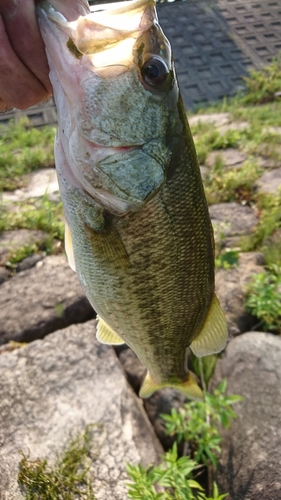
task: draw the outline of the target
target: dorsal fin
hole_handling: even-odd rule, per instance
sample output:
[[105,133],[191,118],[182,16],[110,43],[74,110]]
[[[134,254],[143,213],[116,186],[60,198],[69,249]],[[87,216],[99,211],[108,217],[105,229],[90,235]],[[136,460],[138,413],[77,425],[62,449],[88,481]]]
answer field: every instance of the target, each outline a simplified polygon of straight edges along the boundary
[[73,249],[72,238],[69,226],[68,225],[66,221],[65,224],[65,250],[68,260],[69,265],[74,272],[76,272],[76,268],[74,254]]
[[203,327],[197,337],[191,343],[190,347],[196,356],[200,357],[220,352],[225,348],[227,341],[228,334],[226,318],[223,313],[216,295],[214,294],[213,300]]
[[98,321],[97,330],[96,336],[99,341],[100,342],[104,344],[117,345],[121,345],[125,343],[123,339],[116,334],[111,328],[111,327],[107,325],[103,319],[98,316],[97,317]]

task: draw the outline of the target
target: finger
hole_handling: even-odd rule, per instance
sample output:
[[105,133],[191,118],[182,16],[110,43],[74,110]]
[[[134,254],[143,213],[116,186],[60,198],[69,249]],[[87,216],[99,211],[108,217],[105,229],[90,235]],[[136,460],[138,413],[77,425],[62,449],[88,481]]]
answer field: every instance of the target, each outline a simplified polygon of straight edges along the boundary
[[8,111],[12,109],[13,107],[8,103],[4,101],[0,98],[0,112]]
[[0,83],[0,96],[3,101],[16,108],[23,109],[32,105],[40,101],[45,100],[50,96],[50,92],[45,87],[20,60],[15,53],[8,38],[2,17],[0,15],[0,72],[1,76]]
[[11,45],[18,57],[22,62],[35,76],[50,94],[52,90],[49,78],[49,69],[43,41],[39,29],[36,16],[34,0],[1,0],[1,5],[0,9],[4,22],[7,34]]

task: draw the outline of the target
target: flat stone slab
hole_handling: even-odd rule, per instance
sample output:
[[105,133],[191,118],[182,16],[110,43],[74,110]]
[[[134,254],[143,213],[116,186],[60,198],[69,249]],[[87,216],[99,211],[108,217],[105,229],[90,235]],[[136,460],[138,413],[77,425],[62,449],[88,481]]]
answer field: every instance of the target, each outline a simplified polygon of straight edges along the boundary
[[217,151],[212,151],[208,156],[205,162],[206,166],[211,167],[215,165],[217,158],[221,159],[225,167],[232,168],[240,168],[247,158],[247,156],[245,153],[234,148],[226,148],[228,149]]
[[29,176],[29,181],[26,187],[21,189],[18,189],[12,192],[3,192],[3,202],[11,202],[24,201],[30,198],[36,198],[41,197],[46,194],[50,195],[54,193],[58,193],[59,189],[56,172],[54,168],[45,168],[32,173]]
[[231,122],[231,114],[229,113],[216,113],[212,114],[203,114],[195,115],[191,117],[188,118],[189,124],[191,127],[206,123],[211,124],[218,128],[228,124]]
[[281,498],[281,429],[280,422],[281,394],[281,337],[270,334],[255,332],[249,332],[234,339],[229,343],[224,356],[217,365],[214,384],[226,376],[228,383],[228,393],[242,395],[245,399],[234,407],[238,418],[232,422],[230,428],[222,431],[222,455],[220,459],[220,465],[215,476],[220,492],[229,492],[228,500],[276,500]]
[[277,195],[281,188],[281,167],[271,170],[266,172],[257,180],[255,184],[257,188],[259,193],[264,194],[273,194]]
[[39,262],[32,268],[19,273],[14,277],[3,283],[0,287],[0,345],[13,340],[21,342],[27,342],[43,337],[48,334],[71,324],[84,322],[94,317],[94,312],[88,300],[84,295],[76,274],[70,268],[64,255],[50,256]]
[[247,206],[242,206],[241,204],[234,202],[224,203],[211,205],[209,208],[210,215],[214,230],[214,234],[216,243],[220,244],[224,247],[228,247],[239,246],[240,238],[241,236],[253,233],[258,222],[258,219],[254,210]]
[[98,424],[98,430],[91,446],[96,457],[91,466],[90,471],[96,500],[127,500],[126,473],[126,462],[146,466],[150,463],[157,463],[159,454],[163,452],[138,399],[132,392],[127,383],[121,366],[112,348],[98,343],[95,338],[95,321],[80,325],[74,325],[12,352],[0,354],[0,500],[23,500],[24,497],[19,488],[17,478],[21,456],[19,450],[29,455],[30,459],[45,458],[52,463],[56,457],[78,433],[83,433],[88,424]]

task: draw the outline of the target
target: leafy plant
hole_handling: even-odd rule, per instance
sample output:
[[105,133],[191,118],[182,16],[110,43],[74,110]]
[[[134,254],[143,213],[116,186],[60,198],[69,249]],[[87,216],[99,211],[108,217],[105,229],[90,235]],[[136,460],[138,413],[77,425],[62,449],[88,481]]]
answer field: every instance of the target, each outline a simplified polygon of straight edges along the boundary
[[219,495],[216,483],[213,490],[214,496],[207,498],[202,487],[197,481],[193,479],[193,471],[201,467],[194,460],[187,456],[179,458],[176,443],[174,443],[172,450],[168,451],[163,457],[163,461],[159,466],[143,468],[141,465],[135,466],[127,464],[127,473],[133,482],[128,484],[129,488],[128,497],[134,500],[200,500],[223,500],[227,495]]
[[70,444],[61,457],[58,457],[56,462],[52,468],[46,459],[42,460],[38,458],[35,460],[31,460],[22,453],[23,457],[20,463],[20,470],[18,476],[18,481],[23,490],[25,500],[76,500],[77,498],[87,500],[95,500],[90,474],[91,454],[91,426],[87,426],[85,433],[81,436],[77,436]]
[[205,190],[207,199],[210,204],[233,201],[248,202],[252,201],[255,197],[254,182],[259,176],[261,172],[259,165],[253,158],[249,158],[242,166],[239,170],[227,170],[221,167],[212,169],[205,182]]
[[281,267],[274,264],[268,266],[268,269],[263,273],[256,274],[248,285],[246,299],[246,309],[259,319],[264,330],[275,332],[281,334]]
[[[241,250],[244,251],[251,251],[260,248],[264,250],[264,245],[266,245],[267,240],[273,232],[281,227],[281,195],[259,195],[256,199],[256,206],[259,211],[259,222],[255,230],[255,232],[250,235],[242,237],[240,242]],[[269,259],[267,263],[271,263]]]
[[[128,496],[133,500],[222,500],[228,495],[224,494],[219,495],[217,484],[213,484],[213,497],[207,497],[202,487],[194,478],[194,474],[199,474],[206,465],[217,465],[217,455],[220,451],[220,443],[221,439],[217,425],[228,427],[231,419],[237,417],[231,406],[242,399],[240,396],[225,396],[227,383],[224,379],[212,395],[205,392],[205,400],[201,402],[190,402],[178,411],[173,408],[170,415],[162,415],[166,425],[167,433],[171,435],[177,435],[177,442],[185,440],[189,447],[190,455],[179,458],[176,442],[173,448],[164,455],[161,464],[157,466],[144,468],[140,465],[134,466],[127,464],[127,472],[133,482],[128,484],[129,488]],[[207,366],[213,364],[208,360]]]
[[218,255],[215,259],[215,264],[216,268],[222,268],[227,270],[233,267],[237,266],[239,258],[239,252],[236,250],[232,249],[228,249],[224,251],[218,254]]
[[218,355],[214,354],[206,356],[200,358],[194,355],[191,350],[190,355],[191,359],[192,369],[200,380],[204,391],[205,393],[208,389],[208,385],[214,372],[217,363]]
[[16,266],[16,264],[23,260],[24,259],[28,256],[39,251],[38,245],[36,244],[27,244],[22,246],[16,250],[11,251],[7,261],[6,261],[5,265],[12,268]]
[[231,419],[237,417],[231,406],[242,399],[240,396],[226,396],[225,393],[227,386],[226,380],[223,380],[213,394],[205,393],[205,400],[201,402],[190,402],[186,404],[178,411],[172,408],[171,415],[161,415],[166,424],[167,433],[171,435],[177,435],[178,442],[185,441],[189,443],[191,454],[197,463],[202,462],[207,466],[211,463],[216,466],[217,464],[217,455],[221,451],[220,447],[221,439],[217,424],[228,427]]
[[245,83],[246,87],[246,94],[243,99],[244,104],[260,104],[274,101],[277,98],[276,93],[279,93],[281,88],[281,61],[280,56],[273,60],[270,64],[260,70],[250,70],[250,76],[244,78]]

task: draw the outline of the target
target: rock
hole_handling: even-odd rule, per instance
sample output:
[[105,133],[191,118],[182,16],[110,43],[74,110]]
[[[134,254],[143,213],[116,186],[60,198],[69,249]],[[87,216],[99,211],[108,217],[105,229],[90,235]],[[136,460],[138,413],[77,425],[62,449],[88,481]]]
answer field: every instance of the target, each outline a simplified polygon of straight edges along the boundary
[[20,230],[5,231],[0,233],[0,264],[4,264],[8,258],[11,253],[26,245],[30,245],[37,244],[38,246],[42,245],[48,236],[47,234],[40,230],[36,230],[18,229]]
[[247,129],[250,128],[250,124],[247,122],[232,122],[230,123],[221,125],[219,129],[220,132],[223,136],[226,132],[231,131],[242,131]]
[[136,394],[138,394],[146,373],[146,369],[133,351],[127,345],[116,346],[116,351],[123,368],[130,384],[133,388]]
[[205,162],[207,167],[212,167],[215,165],[217,158],[221,158],[222,161],[225,167],[232,168],[240,168],[247,158],[246,154],[234,148],[229,148],[224,150],[218,151],[212,151],[208,156]]
[[275,194],[277,195],[281,186],[281,167],[265,172],[256,182],[255,185],[257,188],[259,193],[266,194]]
[[19,450],[29,455],[30,459],[47,458],[51,464],[78,432],[82,433],[88,424],[99,424],[92,447],[96,457],[91,466],[90,471],[96,500],[127,500],[127,490],[126,461],[135,464],[139,462],[144,466],[158,461],[158,454],[163,451],[151,427],[139,401],[129,388],[126,381],[120,364],[112,348],[98,343],[95,338],[95,323],[91,321],[83,325],[74,325],[15,351],[6,353],[0,356],[0,495],[0,499],[20,500],[24,498],[17,483],[18,468],[21,457]]
[[281,135],[281,127],[279,126],[267,126],[269,127],[265,127],[262,129],[262,133],[265,134]]
[[216,127],[221,127],[221,126],[229,124],[231,120],[231,116],[230,113],[215,113],[213,114],[206,114],[196,115],[189,118],[188,120],[191,127],[196,126],[201,123],[208,123],[212,124]]
[[254,210],[247,206],[242,206],[241,204],[234,202],[229,203],[223,203],[212,205],[209,208],[210,215],[214,230],[214,233],[216,244],[222,247],[232,248],[239,245],[240,243],[241,236],[253,233],[258,222],[258,220]]
[[41,254],[34,254],[32,255],[31,255],[22,260],[18,265],[16,269],[17,272],[21,272],[31,268],[35,266],[39,261],[43,260],[44,256]]
[[208,169],[206,166],[202,165],[200,165],[200,168],[201,176],[203,180],[207,179],[210,173],[209,167]]
[[149,398],[144,400],[144,406],[145,410],[158,438],[162,445],[165,450],[168,450],[172,448],[173,444],[176,440],[176,436],[170,436],[166,435],[166,429],[164,421],[160,415],[163,414],[170,414],[173,407],[177,410],[182,407],[187,400],[184,395],[175,390],[171,388],[166,388],[156,392]]
[[280,383],[281,377],[281,338],[270,334],[255,332],[250,332],[240,336],[229,343],[224,357],[218,362],[215,374],[214,385],[224,377],[228,379],[228,393],[242,395],[245,400],[235,406],[235,410],[238,415],[237,419],[233,421],[229,429],[223,430],[222,435],[222,453],[219,467],[214,478],[217,482],[221,492],[229,492],[228,500],[276,500],[281,498],[281,478],[280,474],[281,454],[281,432],[280,423],[281,389]]
[[247,253],[241,253],[239,257],[238,266],[229,270],[223,269],[217,269],[215,278],[216,286],[216,292],[221,304],[221,306],[226,316],[227,320],[230,338],[246,331],[253,327],[256,323],[256,319],[246,311],[244,303],[245,301],[245,286],[254,274],[264,272],[264,258],[262,254],[257,252],[251,252]]
[[41,197],[46,194],[48,194],[50,199],[54,193],[58,193],[59,190],[56,172],[54,168],[45,168],[29,174],[29,181],[26,187],[21,189],[18,189],[12,192],[3,192],[3,202],[13,202],[22,201],[26,200],[30,198],[36,198]]
[[0,266],[0,285],[10,277],[10,274],[8,270],[4,267]]
[[82,290],[76,275],[70,268],[64,255],[46,257],[43,261],[38,262],[32,269],[24,271],[2,284],[0,290],[0,345],[11,340],[22,342],[27,342],[43,337],[49,333],[75,323],[84,322],[94,317],[94,312]]
[[280,167],[280,161],[277,159],[271,157],[269,158],[264,157],[260,158],[260,163],[259,163],[261,168],[272,169],[277,168],[279,165]]
[[[169,388],[165,388],[155,393],[143,402],[145,410],[159,440],[165,450],[171,449],[176,437],[168,436],[166,434],[164,420],[160,417],[160,414],[170,414],[173,407],[177,409],[183,406],[186,398],[176,390]],[[116,350],[118,354],[119,358],[128,380],[134,391],[138,394],[146,373],[146,369],[133,351],[127,347],[119,346]]]

